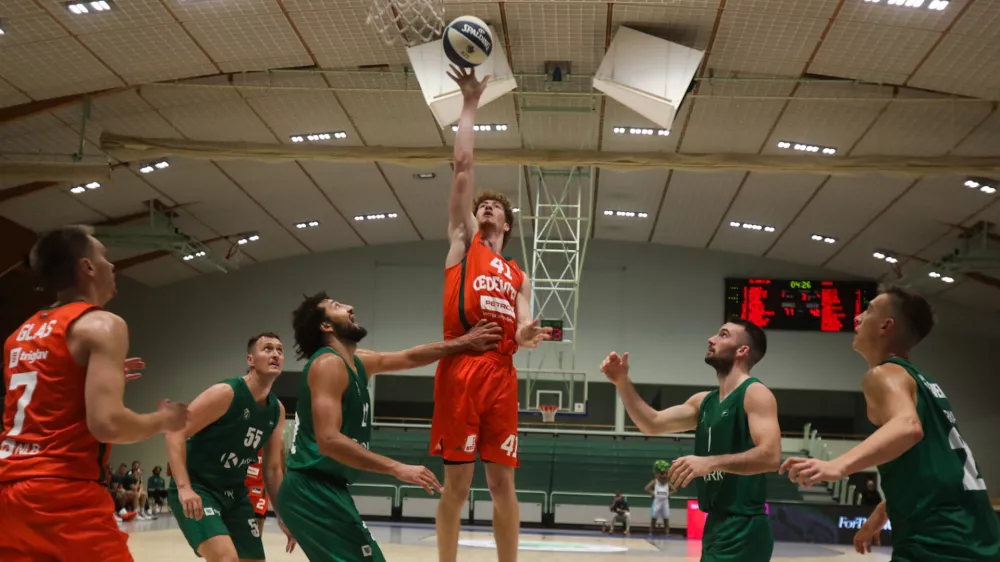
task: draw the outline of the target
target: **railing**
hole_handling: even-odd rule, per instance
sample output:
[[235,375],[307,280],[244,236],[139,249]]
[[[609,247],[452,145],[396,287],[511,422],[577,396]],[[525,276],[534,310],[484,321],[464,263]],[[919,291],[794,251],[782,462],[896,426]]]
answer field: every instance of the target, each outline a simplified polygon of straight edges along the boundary
[[363,483],[358,483],[354,484],[350,484],[348,489],[359,488],[369,488],[388,489],[392,490],[393,507],[399,505],[400,501],[400,487],[395,485],[387,484]]
[[[549,513],[549,495],[547,492],[536,490],[521,490],[515,489],[515,494],[538,495],[542,496],[542,509],[543,513]],[[476,491],[477,492],[489,494],[489,490],[486,488],[470,488],[470,492],[469,501],[474,503]]]

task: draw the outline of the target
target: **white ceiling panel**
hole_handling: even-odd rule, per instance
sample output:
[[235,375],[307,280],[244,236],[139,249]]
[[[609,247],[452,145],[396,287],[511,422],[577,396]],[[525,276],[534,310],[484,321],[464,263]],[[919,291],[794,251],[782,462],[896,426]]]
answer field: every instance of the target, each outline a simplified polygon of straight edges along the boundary
[[[763,61],[778,68],[786,68],[787,72],[779,72],[774,74],[799,76],[809,60],[829,22],[829,17],[818,13],[816,17],[792,15],[748,9],[741,5],[738,10],[726,10],[723,14],[711,52],[709,63],[711,68],[729,71],[760,72],[759,67],[749,65]],[[837,4],[824,0],[826,10],[832,11]]]
[[755,153],[762,149],[773,126],[786,104],[785,96],[789,95],[794,87],[792,82],[760,80],[730,81],[722,79],[717,81],[705,81],[700,84],[697,101],[691,110],[690,121],[679,151],[689,153]]
[[269,13],[226,18],[189,21],[184,24],[195,40],[225,72],[232,72],[282,67],[308,66],[313,64],[312,60],[289,21],[282,13]]
[[198,275],[198,271],[173,255],[168,256],[130,267],[119,273],[150,287],[159,287],[194,277]]
[[599,114],[600,102],[598,96],[584,96],[562,97],[529,95],[521,94],[521,128],[525,149],[538,149],[596,150],[599,127]]
[[[516,114],[513,95],[506,95],[477,110],[476,123],[482,125],[491,125],[490,131],[475,132],[475,148],[504,149],[521,148],[521,137]],[[456,134],[449,125],[442,132],[447,146],[454,146],[454,141]],[[506,131],[498,131],[492,126],[502,124],[507,126]]]
[[[339,91],[338,96],[346,112],[353,117],[354,124],[368,146],[424,147],[429,146],[441,146],[442,142],[438,127],[420,91],[397,91]],[[385,88],[401,85],[399,79],[391,77],[380,80]]]
[[[223,161],[218,165],[261,206],[281,224],[313,251],[325,251],[340,248],[362,245],[362,241],[342,217],[340,213],[295,162],[279,163],[241,162]],[[301,229],[294,227],[298,222],[319,221],[321,227]]]
[[7,47],[17,44],[30,43],[65,37],[69,35],[65,28],[44,9],[34,2],[27,2],[23,0],[0,0],[0,11],[3,15],[3,25],[4,35],[0,40],[0,45]]
[[992,108],[990,102],[951,102],[948,96],[910,90],[900,90],[897,101],[892,102],[875,124],[857,145],[851,155],[897,155],[930,156],[942,155],[950,151],[990,114]]
[[852,23],[861,23],[940,31],[944,31],[971,0],[951,0],[946,9],[942,11],[904,7],[892,6],[885,2],[876,3],[864,2],[844,2],[837,20]]
[[[769,174],[756,172],[750,174],[723,220],[722,226],[711,243],[710,249],[756,255],[761,255],[770,247],[824,180],[826,176],[815,174],[802,174],[780,173]],[[732,227],[729,222],[749,223],[777,228],[775,232],[758,231]]]
[[[867,225],[873,218],[911,185],[914,180],[894,175],[873,174],[859,177],[849,176],[832,176],[822,187],[794,221],[779,236],[777,243],[765,256],[770,258],[813,265],[821,265],[855,234]],[[813,234],[832,237],[838,241],[832,245],[811,240]]]
[[994,109],[988,118],[981,122],[971,134],[956,148],[952,151],[954,155],[965,156],[993,156],[1000,155],[1000,113]]
[[[665,136],[659,134],[660,127],[637,113],[631,109],[608,97],[606,101],[604,120],[602,150],[612,152],[676,152],[676,148],[683,124],[686,120],[692,100],[687,100],[675,117],[673,125]],[[652,135],[638,134],[631,134],[630,129],[652,129]],[[614,132],[617,127],[626,128],[624,133]]]
[[165,0],[171,11],[179,20],[184,21],[215,19],[271,13],[276,14],[282,13],[278,0],[241,0],[237,3],[226,0],[201,0],[193,2],[189,0]]
[[916,221],[933,221],[945,224],[959,225],[970,216],[974,215],[984,206],[994,201],[996,196],[983,193],[976,189],[971,189],[963,185],[965,177],[950,175],[935,175],[924,177],[900,199],[894,204],[894,210],[904,213]]
[[401,64],[409,62],[405,51],[399,44],[392,46],[386,45],[379,36],[366,22],[366,12],[367,2],[359,0],[345,0],[329,6],[329,10],[320,10],[301,12],[293,10],[294,2],[284,2],[289,11],[291,20],[320,65],[325,68],[351,68],[359,66],[387,64]]
[[950,230],[948,226],[936,221],[914,218],[909,211],[895,204],[874,221],[837,255],[824,266],[865,276],[876,277],[887,268],[885,262],[875,259],[872,254],[877,250],[885,250],[900,256],[912,255]]
[[779,141],[808,144],[836,148],[840,154],[845,154],[875,120],[891,98],[893,92],[888,88],[874,86],[832,83],[804,83],[796,90],[795,99],[790,101],[762,152],[764,154],[788,154],[790,150],[777,147]]
[[[641,242],[645,242],[649,239],[669,173],[668,169],[661,169],[622,172],[606,169],[600,170],[600,181],[598,185],[597,202],[594,219],[595,238]],[[604,215],[607,210],[645,213],[646,217],[620,217],[616,215]]]
[[145,176],[146,180],[173,200],[181,204],[188,204],[202,202],[225,204],[227,201],[245,199],[236,186],[211,162],[205,160],[176,157],[169,160],[170,164],[168,168],[156,171]]
[[[104,217],[83,205],[63,188],[48,188],[20,197],[8,200],[0,203],[0,215],[14,222],[32,230],[38,232],[69,224],[90,224],[101,221]],[[42,208],[46,212],[38,212]]]
[[80,40],[89,50],[103,61],[117,74],[130,84],[140,84],[156,81],[214,74],[219,71],[179,24],[170,23],[151,27],[120,29],[81,36]]
[[714,172],[716,173],[679,171],[675,170],[671,175],[652,239],[656,243],[704,248],[719,224],[725,212],[746,174],[740,171]]
[[920,62],[932,48],[941,33],[934,31],[838,20],[833,25],[807,71],[812,74],[858,79],[894,84],[903,84]]
[[511,36],[518,39],[511,41],[511,65],[515,72],[538,73],[543,71],[545,60],[571,60],[573,74],[593,74],[603,58],[607,29],[608,5],[601,3],[548,2],[542,3],[514,2],[505,5],[507,28]]
[[0,77],[0,107],[6,107],[13,106],[30,102],[32,100],[26,96]]
[[291,144],[289,136],[316,133],[346,132],[348,138],[312,143],[332,146],[361,146],[362,142],[353,126],[332,92],[328,91],[316,92],[292,92],[266,96],[248,97],[247,102],[274,133],[282,143]]
[[998,316],[996,311],[1000,310],[1000,290],[993,286],[987,285],[967,278],[955,282],[956,287],[943,293],[940,298],[966,306],[978,312],[982,312],[986,309],[993,311],[994,315]]
[[195,140],[218,141],[238,141],[264,143],[275,143],[277,140],[267,127],[253,112],[246,102],[241,99],[230,101],[192,105],[184,105],[160,109],[161,115],[186,138]]
[[706,2],[672,2],[668,4],[634,4],[616,3],[612,4],[612,30],[615,34],[620,25],[701,51],[707,50],[718,12],[719,2],[710,0]]
[[0,57],[0,76],[35,99],[43,99],[122,86],[123,82],[74,38],[64,38],[28,44],[5,46]]
[[128,169],[118,168],[111,172],[111,179],[102,183],[99,189],[89,190],[82,194],[73,196],[79,198],[80,202],[108,217],[119,217],[146,210],[145,201],[156,199],[169,206],[174,204],[173,200],[153,188]]
[[75,35],[82,35],[127,28],[137,28],[169,23],[175,21],[170,13],[159,0],[132,0],[121,2],[115,2],[114,9],[103,13],[94,11],[84,14],[73,14],[67,9],[65,0],[38,0],[51,15],[63,26]]
[[[423,168],[419,170],[434,173],[436,177],[429,179],[417,179],[413,177],[418,170],[405,166],[383,163],[381,167],[389,184],[394,190],[423,239],[444,239],[447,235],[448,210],[447,204],[452,174],[450,166],[445,165]],[[474,182],[482,189],[486,187],[487,180],[476,173]],[[516,195],[516,188],[512,194]]]

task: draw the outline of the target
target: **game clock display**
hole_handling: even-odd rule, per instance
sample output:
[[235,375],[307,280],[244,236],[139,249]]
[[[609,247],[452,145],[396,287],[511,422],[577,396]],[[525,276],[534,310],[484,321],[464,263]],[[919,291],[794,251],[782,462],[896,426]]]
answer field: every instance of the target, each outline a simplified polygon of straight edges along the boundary
[[769,330],[817,331],[824,332],[854,332],[854,318],[864,310],[877,293],[877,283],[871,282],[811,280],[783,280],[756,278],[737,279],[728,277],[725,281],[725,318],[736,315]]

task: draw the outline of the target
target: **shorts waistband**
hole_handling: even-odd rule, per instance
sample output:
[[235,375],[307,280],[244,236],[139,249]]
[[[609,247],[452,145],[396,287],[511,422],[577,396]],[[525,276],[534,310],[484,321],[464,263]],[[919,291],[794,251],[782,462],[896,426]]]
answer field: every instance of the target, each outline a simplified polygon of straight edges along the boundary
[[493,351],[488,351],[480,353],[471,353],[465,354],[463,356],[486,359],[496,364],[504,366],[513,367],[513,357],[510,355],[503,354]]

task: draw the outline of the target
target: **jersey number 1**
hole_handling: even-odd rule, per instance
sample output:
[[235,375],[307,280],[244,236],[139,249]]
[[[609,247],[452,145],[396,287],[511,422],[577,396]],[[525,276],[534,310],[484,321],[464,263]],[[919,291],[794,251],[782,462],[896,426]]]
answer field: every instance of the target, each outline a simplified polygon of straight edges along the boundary
[[496,269],[498,273],[504,275],[508,280],[512,280],[512,276],[510,268],[508,264],[504,262],[499,258],[493,258],[490,265]]

